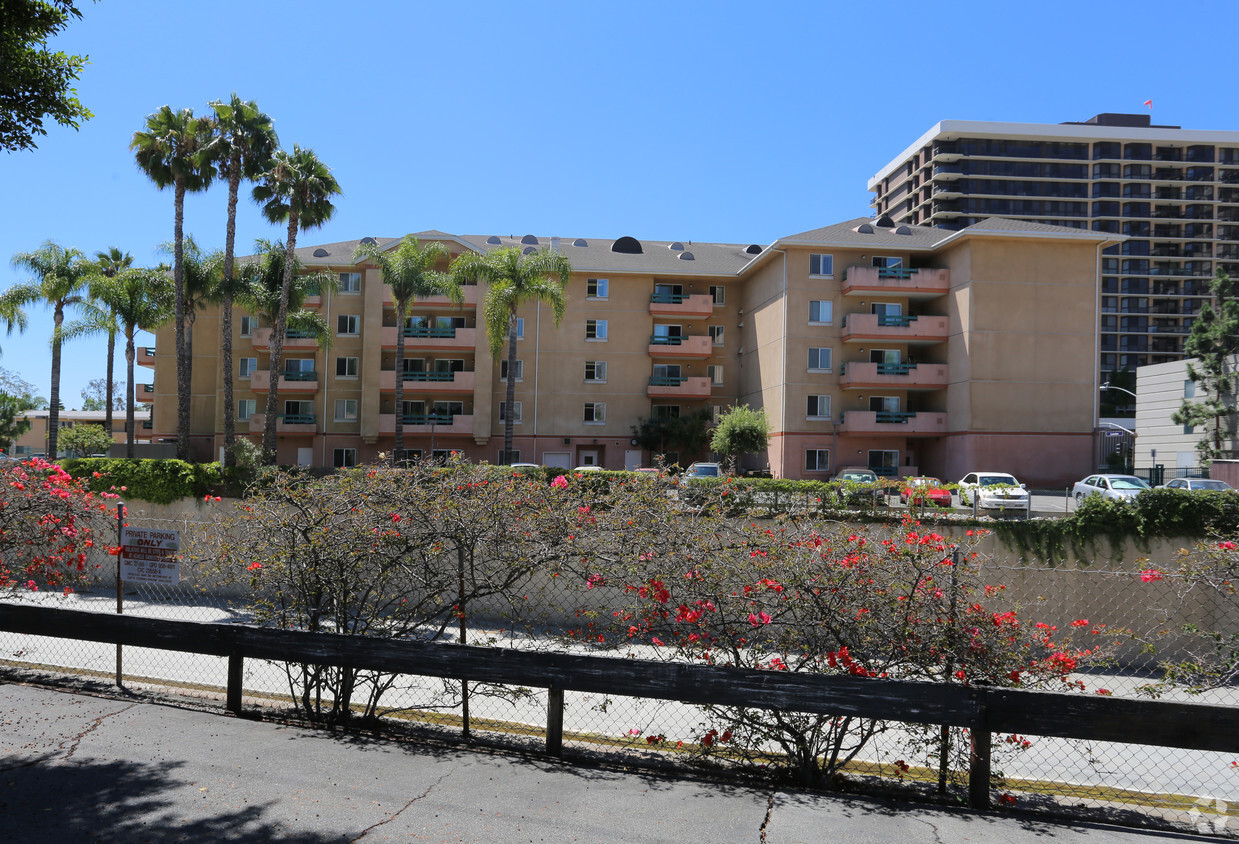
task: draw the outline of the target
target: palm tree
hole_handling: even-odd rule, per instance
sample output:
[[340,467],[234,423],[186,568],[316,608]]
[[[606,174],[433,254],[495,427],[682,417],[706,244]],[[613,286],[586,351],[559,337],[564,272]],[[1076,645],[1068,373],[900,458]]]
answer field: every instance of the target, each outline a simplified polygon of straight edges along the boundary
[[127,444],[126,457],[133,458],[135,441],[134,396],[135,337],[138,330],[153,331],[173,316],[174,288],[165,270],[127,267],[113,277],[99,276],[91,282],[91,294],[103,307],[94,306],[87,311],[86,318],[67,327],[65,338],[98,332],[97,319],[107,320],[114,328],[119,320],[119,330],[126,339],[125,355],[127,363],[126,418]]
[[[192,386],[193,350],[193,330],[198,312],[219,301],[218,291],[222,278],[223,253],[219,251],[203,252],[191,234],[184,238],[182,264],[183,275],[185,338],[184,342],[186,379]],[[165,254],[173,253],[174,245],[165,242],[158,249]]]
[[[224,376],[224,404],[227,409],[233,407],[235,377],[232,354],[232,305],[237,289],[234,272],[236,213],[241,178],[256,180],[267,168],[278,143],[271,118],[259,109],[254,101],[242,101],[234,91],[229,102],[215,101],[208,104],[215,111],[215,135],[207,148],[220,174],[228,183],[228,214],[221,283],[217,290],[221,316],[221,353]],[[235,466],[235,421],[233,412],[224,412],[225,467]]]
[[378,267],[385,283],[391,287],[397,318],[395,369],[395,436],[393,459],[398,461],[404,453],[403,413],[403,374],[405,339],[404,330],[410,304],[414,299],[442,295],[459,305],[464,299],[461,285],[449,276],[435,270],[436,264],[449,258],[449,253],[442,243],[432,240],[422,247],[415,236],[407,235],[393,253],[386,251],[374,243],[362,243],[353,256],[354,263],[367,262]]
[[184,460],[190,457],[189,435],[190,425],[190,387],[185,346],[185,298],[183,270],[183,225],[185,193],[205,190],[212,180],[214,169],[204,152],[213,132],[212,122],[208,117],[195,118],[191,108],[174,111],[167,105],[146,118],[145,131],[135,132],[129,148],[134,151],[137,164],[159,189],[172,186],[174,194],[174,239],[175,331],[178,409],[177,457]]
[[292,153],[282,150],[274,154],[269,167],[253,191],[253,198],[262,205],[263,214],[271,223],[287,221],[286,251],[279,307],[270,342],[271,370],[273,374],[268,394],[263,442],[263,462],[274,465],[276,458],[276,419],[278,380],[274,375],[280,368],[287,325],[288,302],[295,265],[295,245],[298,231],[319,227],[330,219],[334,211],[331,198],[341,192],[338,182],[311,149],[303,149],[295,144]]
[[14,267],[27,269],[35,276],[34,280],[11,287],[0,296],[0,314],[10,315],[11,323],[23,307],[37,302],[49,305],[53,310],[54,324],[51,345],[52,354],[48,430],[48,456],[54,460],[57,454],[60,400],[59,395],[61,362],[62,330],[66,309],[78,307],[86,298],[88,281],[97,269],[78,249],[66,249],[48,240],[39,250],[15,254],[11,261]]
[[[114,358],[116,334],[114,316],[111,330],[106,331],[107,337],[106,378],[108,400],[106,404],[104,429],[110,436],[113,428],[113,406],[112,397],[114,390]],[[115,278],[120,271],[131,266],[133,261],[132,255],[113,246],[107,250],[97,252],[95,262],[100,273],[107,278]]]
[[499,357],[506,337],[508,347],[503,464],[511,463],[514,414],[516,343],[516,316],[518,308],[528,301],[541,301],[551,306],[556,327],[561,322],[566,306],[565,288],[572,275],[572,265],[562,253],[546,249],[525,254],[515,247],[506,247],[483,254],[467,251],[454,260],[450,273],[459,284],[469,279],[476,279],[488,285],[483,306],[483,320],[486,327],[489,349],[493,357]]

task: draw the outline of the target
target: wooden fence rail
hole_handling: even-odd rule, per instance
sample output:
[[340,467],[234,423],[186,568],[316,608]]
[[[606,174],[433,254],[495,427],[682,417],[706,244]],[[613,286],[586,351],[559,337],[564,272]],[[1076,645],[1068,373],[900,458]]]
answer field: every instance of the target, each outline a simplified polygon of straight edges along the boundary
[[546,750],[557,756],[562,749],[563,693],[567,690],[707,704],[790,711],[970,728],[974,743],[969,778],[970,805],[979,809],[989,805],[990,751],[992,733],[1010,733],[1239,753],[1239,707],[1233,707],[936,683],[818,675],[469,646],[425,643],[225,624],[155,619],[0,603],[0,631],[228,657],[226,708],[240,713],[244,659],[261,659],[548,688]]

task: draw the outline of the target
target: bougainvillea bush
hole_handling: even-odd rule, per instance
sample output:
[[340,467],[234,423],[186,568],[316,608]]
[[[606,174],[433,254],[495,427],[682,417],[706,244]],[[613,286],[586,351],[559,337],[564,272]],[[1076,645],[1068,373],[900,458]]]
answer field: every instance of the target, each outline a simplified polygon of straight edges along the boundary
[[[1171,686],[1183,687],[1195,694],[1234,685],[1239,679],[1239,545],[1235,537],[1227,539],[1215,539],[1199,543],[1191,550],[1182,550],[1173,572],[1165,572],[1154,566],[1139,572],[1140,583],[1146,587],[1165,579],[1172,584],[1180,603],[1197,602],[1206,606],[1211,624],[1184,624],[1182,631],[1187,636],[1177,639],[1181,650],[1161,662],[1164,678],[1160,685],[1145,689],[1156,695]],[[1147,646],[1156,652],[1158,643],[1152,640]]]
[[18,462],[6,461],[0,471],[0,596],[35,590],[70,591],[89,577],[99,564],[92,560],[92,549],[109,547],[106,532],[114,519],[116,494],[109,492],[91,492],[59,466],[38,458]]

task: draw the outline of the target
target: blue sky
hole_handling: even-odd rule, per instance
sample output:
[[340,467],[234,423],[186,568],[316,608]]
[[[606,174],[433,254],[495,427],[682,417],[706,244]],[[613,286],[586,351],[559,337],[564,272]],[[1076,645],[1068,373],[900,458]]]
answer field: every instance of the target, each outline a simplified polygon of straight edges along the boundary
[[[86,0],[83,17],[55,42],[56,48],[91,56],[77,91],[96,116],[77,132],[52,125],[35,152],[0,154],[0,180],[6,200],[0,213],[0,289],[25,279],[7,260],[50,239],[91,253],[115,245],[145,264],[158,262],[157,246],[172,238],[172,198],[138,172],[127,144],[149,114],[165,104],[205,111],[207,102],[237,92],[272,115],[282,144],[313,147],[345,191],[328,226],[302,235],[301,244],[438,229],[463,234],[618,237],[757,243],[870,213],[867,179],[940,119],[1058,123],[1108,111],[1137,112],[1152,97],[1155,121],[1197,129],[1239,129],[1239,89],[1225,82],[1234,70],[1228,52],[1211,44],[1210,33],[1233,31],[1239,13],[1232,2],[1182,2],[1169,11],[1162,2],[924,3],[537,2],[367,2]],[[25,335],[0,338],[0,364],[48,393],[50,314],[36,307]],[[67,345],[60,392],[67,408],[77,408],[85,382],[104,375],[102,339]],[[223,246],[226,190],[220,185],[186,202],[186,230],[208,248]],[[238,247],[284,234],[243,200],[238,219]]]

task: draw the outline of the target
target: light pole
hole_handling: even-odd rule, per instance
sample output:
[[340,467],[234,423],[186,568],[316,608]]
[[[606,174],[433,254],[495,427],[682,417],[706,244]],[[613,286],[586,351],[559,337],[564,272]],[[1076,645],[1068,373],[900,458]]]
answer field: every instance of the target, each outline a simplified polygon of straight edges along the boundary
[[1139,399],[1136,393],[1127,389],[1113,385],[1109,381],[1102,383],[1099,387],[1100,390],[1117,390],[1126,393],[1134,398]]

